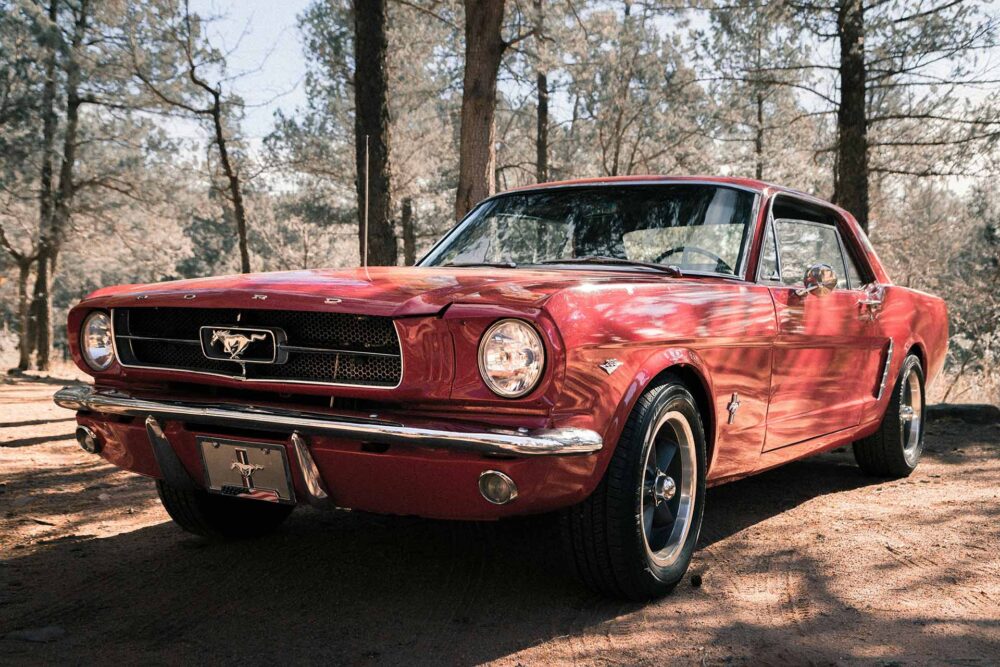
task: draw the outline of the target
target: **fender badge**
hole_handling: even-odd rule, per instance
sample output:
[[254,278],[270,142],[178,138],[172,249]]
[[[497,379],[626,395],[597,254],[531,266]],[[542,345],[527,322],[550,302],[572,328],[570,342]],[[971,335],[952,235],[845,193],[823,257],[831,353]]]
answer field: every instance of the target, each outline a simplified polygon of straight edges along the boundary
[[609,375],[615,372],[623,363],[616,359],[606,359],[603,363],[599,364],[599,368],[603,370]]
[[727,406],[727,409],[729,413],[728,424],[733,424],[735,419],[736,413],[739,408],[741,404],[739,400],[739,396],[738,393],[734,392],[730,401]]

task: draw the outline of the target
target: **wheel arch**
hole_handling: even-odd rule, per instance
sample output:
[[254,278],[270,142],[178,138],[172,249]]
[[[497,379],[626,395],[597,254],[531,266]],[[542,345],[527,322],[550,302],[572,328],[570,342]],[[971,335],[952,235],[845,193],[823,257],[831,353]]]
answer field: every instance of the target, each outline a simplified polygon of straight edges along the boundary
[[633,409],[639,397],[650,387],[669,376],[677,378],[691,393],[703,422],[703,426],[706,442],[706,456],[707,470],[711,470],[716,451],[717,431],[713,385],[706,365],[696,351],[683,348],[672,348],[653,355],[646,362],[635,376],[628,391],[624,393],[625,400],[619,405],[619,416],[618,423],[623,424]]
[[911,340],[908,345],[902,358],[905,359],[908,355],[912,354],[916,356],[920,362],[924,375],[927,373],[928,363],[926,352],[922,343],[918,340]]
[[702,371],[689,364],[679,363],[663,369],[654,379],[654,383],[668,376],[677,377],[691,393],[703,421],[703,425],[706,441],[706,460],[707,470],[710,471],[714,460],[715,444],[715,431],[716,423],[711,395],[707,379],[702,375]]

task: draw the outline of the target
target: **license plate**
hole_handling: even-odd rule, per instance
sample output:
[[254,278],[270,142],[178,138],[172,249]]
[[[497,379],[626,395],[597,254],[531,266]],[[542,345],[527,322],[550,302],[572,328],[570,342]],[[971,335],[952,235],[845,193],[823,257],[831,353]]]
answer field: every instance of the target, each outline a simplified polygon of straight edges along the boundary
[[294,503],[290,472],[285,448],[280,445],[239,441],[200,436],[197,440],[201,452],[206,478],[206,486],[209,491],[225,495],[281,503]]

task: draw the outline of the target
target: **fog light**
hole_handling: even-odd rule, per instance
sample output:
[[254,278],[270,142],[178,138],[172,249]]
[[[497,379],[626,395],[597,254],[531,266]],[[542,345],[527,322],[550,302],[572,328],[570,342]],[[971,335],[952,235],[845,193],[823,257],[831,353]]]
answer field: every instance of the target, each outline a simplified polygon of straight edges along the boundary
[[77,441],[84,450],[90,453],[95,454],[99,453],[101,447],[99,439],[96,433],[86,426],[78,426],[75,435]]
[[479,489],[482,495],[488,502],[498,505],[504,505],[514,500],[518,495],[516,485],[510,477],[503,473],[498,471],[489,470],[482,473],[479,478]]

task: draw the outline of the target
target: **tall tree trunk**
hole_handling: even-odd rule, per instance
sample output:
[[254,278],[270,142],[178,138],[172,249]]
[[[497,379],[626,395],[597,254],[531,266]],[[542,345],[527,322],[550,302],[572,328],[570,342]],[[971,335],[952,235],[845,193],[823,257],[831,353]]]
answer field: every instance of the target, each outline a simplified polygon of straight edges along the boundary
[[[77,58],[83,43],[87,28],[89,0],[81,0],[77,6],[69,58],[66,62],[66,94],[65,127],[63,138],[63,148],[59,174],[59,184],[56,193],[46,257],[39,257],[38,275],[39,279],[36,283],[36,297],[40,297],[39,318],[37,325],[38,342],[36,364],[39,370],[49,370],[53,340],[52,319],[52,282],[58,267],[58,256],[70,223],[72,205],[75,195],[74,177],[79,120],[81,71]],[[37,289],[39,283],[44,289],[40,295]]]
[[865,29],[863,0],[841,0],[838,16],[838,31],[840,43],[840,103],[838,111],[838,152],[835,195],[835,202],[855,216],[863,229],[868,230],[869,202],[868,180],[869,172],[866,103],[866,71],[864,45]]
[[17,368],[23,371],[29,368],[31,355],[33,348],[33,331],[31,323],[31,312],[32,302],[29,296],[29,280],[32,265],[37,261],[37,249],[27,252],[21,252],[8,241],[4,228],[0,224],[0,248],[4,249],[14,261],[18,268],[17,294],[18,298],[18,338],[19,360]]
[[251,273],[251,267],[248,246],[247,220],[239,175],[230,158],[227,140],[225,134],[222,115],[221,92],[220,88],[211,89],[213,102],[211,109],[211,114],[215,136],[215,142],[218,148],[221,166],[226,177],[236,225],[242,273]]
[[402,200],[402,208],[401,223],[403,239],[404,257],[404,264],[407,266],[413,266],[416,261],[416,241],[415,224],[413,219],[412,202],[411,198],[407,197]]
[[184,19],[187,33],[185,51],[188,66],[187,75],[191,82],[210,96],[211,105],[204,109],[194,109],[186,104],[170,100],[161,92],[157,90],[150,80],[137,70],[139,77],[146,85],[155,91],[157,96],[172,106],[179,106],[198,115],[210,117],[213,125],[214,141],[219,153],[220,164],[227,182],[228,195],[233,207],[233,215],[235,220],[242,273],[250,273],[251,268],[248,244],[248,227],[239,171],[229,152],[229,144],[226,135],[222,99],[222,87],[220,82],[213,86],[197,73],[197,59],[192,51],[193,31],[189,0],[184,0]]
[[548,104],[549,93],[547,76],[545,72],[539,71],[537,75],[537,123],[536,146],[536,179],[538,183],[543,183],[549,180],[548,163],[548,125],[549,121]]
[[[389,120],[387,60],[387,0],[354,0],[355,30],[355,62],[354,87],[355,99],[356,185],[359,219],[359,256],[365,264],[364,250],[367,244],[367,265],[396,265],[398,252],[392,215]],[[365,219],[367,209],[367,240],[365,236]],[[366,171],[368,185],[366,193]]]
[[460,219],[478,202],[494,193],[494,176],[496,159],[495,144],[496,131],[495,116],[498,71],[506,45],[501,34],[505,0],[464,0],[465,12],[465,56],[460,136],[459,179],[455,210],[456,219]]
[[18,259],[18,290],[19,346],[19,362],[17,368],[22,371],[29,369],[32,345],[29,333],[30,327],[30,303],[28,291],[28,286],[33,259],[29,258]]
[[52,285],[51,270],[51,239],[47,237],[39,241],[39,254],[28,330],[30,343],[29,356],[32,350],[37,351],[36,366],[41,370],[47,370],[49,365],[49,356],[51,348],[53,335],[51,305],[51,289]]
[[[763,179],[764,123],[764,92],[762,88],[766,84],[755,76],[754,86],[755,90],[756,117],[755,138],[755,178],[759,180]],[[765,67],[763,55],[763,30],[761,26],[759,16],[754,22],[754,54],[755,70],[760,73]]]
[[535,39],[537,44],[537,56],[538,60],[536,82],[537,104],[536,154],[536,182],[541,183],[548,181],[548,153],[549,95],[546,62],[544,55],[544,7],[543,0],[534,0],[534,7],[536,14]]
[[[47,54],[41,108],[43,118],[42,125],[42,163],[40,169],[39,208],[39,235],[38,266],[29,317],[28,326],[21,332],[27,341],[27,347],[22,346],[21,359],[29,358],[35,349],[48,349],[52,339],[50,292],[51,287],[50,258],[53,239],[54,190],[53,186],[55,137],[58,120],[56,112],[56,75],[58,46],[54,37],[46,41]],[[48,15],[51,31],[57,32],[59,0],[50,0]]]

